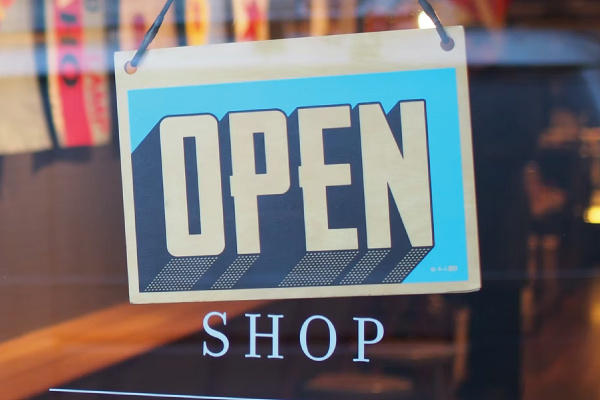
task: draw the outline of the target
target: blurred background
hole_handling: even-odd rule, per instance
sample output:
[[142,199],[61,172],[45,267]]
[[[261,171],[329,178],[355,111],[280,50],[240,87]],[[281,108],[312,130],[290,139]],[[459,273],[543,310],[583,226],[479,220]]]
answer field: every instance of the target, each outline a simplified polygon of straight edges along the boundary
[[[144,306],[128,305],[122,201],[112,55],[115,51],[136,49],[165,1],[161,0],[0,0],[0,399],[99,399],[118,395],[47,392],[53,387],[101,391],[283,399],[497,399],[600,400],[600,150],[600,0],[432,0],[443,24],[466,26],[483,282],[483,290],[471,294]],[[176,0],[151,48],[407,29],[430,29],[433,25],[415,0]],[[285,315],[281,330],[282,360],[246,360],[248,341],[247,311]],[[298,332],[303,320],[317,312],[333,320],[338,331],[338,351],[328,362],[313,364],[299,351]],[[223,329],[233,341],[228,356],[216,360],[202,356],[202,318],[209,311],[227,311],[230,321]],[[381,319],[387,330],[383,342],[369,350],[370,363],[359,368],[353,365],[357,332],[351,317],[359,315]],[[328,331],[316,329],[310,343],[327,346]],[[271,343],[259,340],[259,353],[269,354]],[[261,331],[269,331],[271,326],[258,324]]]

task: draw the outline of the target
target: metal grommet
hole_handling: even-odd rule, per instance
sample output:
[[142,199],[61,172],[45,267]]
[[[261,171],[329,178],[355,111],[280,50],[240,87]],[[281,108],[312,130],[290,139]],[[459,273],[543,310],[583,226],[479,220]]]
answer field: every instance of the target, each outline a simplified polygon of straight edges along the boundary
[[138,68],[131,65],[131,61],[129,61],[125,64],[124,68],[127,74],[131,75],[136,73],[136,72]]
[[445,51],[450,51],[454,49],[455,45],[455,41],[450,37],[447,38],[450,39],[446,42],[442,41],[440,43],[441,48]]

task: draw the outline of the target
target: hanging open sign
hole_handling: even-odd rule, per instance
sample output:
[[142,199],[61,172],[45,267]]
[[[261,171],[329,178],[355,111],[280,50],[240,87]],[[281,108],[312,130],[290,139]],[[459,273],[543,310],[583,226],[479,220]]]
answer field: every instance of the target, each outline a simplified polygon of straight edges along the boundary
[[128,75],[121,67],[134,56],[130,51],[115,54],[131,302],[140,303],[430,293],[477,290],[480,285],[473,168],[464,33],[461,27],[447,29],[455,44],[453,51],[442,50],[436,30],[402,31],[155,50],[149,51],[136,74]]

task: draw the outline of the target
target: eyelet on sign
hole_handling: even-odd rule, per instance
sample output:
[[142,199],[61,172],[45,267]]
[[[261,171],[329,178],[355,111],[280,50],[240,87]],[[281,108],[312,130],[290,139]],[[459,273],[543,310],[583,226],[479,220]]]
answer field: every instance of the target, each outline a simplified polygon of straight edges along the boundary
[[448,37],[449,39],[450,40],[446,42],[442,41],[440,43],[441,48],[445,51],[450,51],[454,49],[455,45],[455,41],[450,37]]
[[127,74],[131,75],[136,73],[138,68],[131,65],[131,61],[129,61],[125,64],[124,68]]

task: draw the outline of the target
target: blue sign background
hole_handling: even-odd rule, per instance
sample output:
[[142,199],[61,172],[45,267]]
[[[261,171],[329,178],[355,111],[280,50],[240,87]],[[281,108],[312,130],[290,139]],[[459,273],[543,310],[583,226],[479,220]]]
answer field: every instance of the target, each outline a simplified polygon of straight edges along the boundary
[[[229,112],[269,109],[280,109],[292,118],[296,108],[348,104],[353,107],[361,103],[380,102],[387,114],[401,101],[423,99],[426,103],[429,147],[435,246],[402,283],[467,281],[468,277],[461,148],[456,76],[455,69],[428,70],[292,79],[153,89],[133,90],[128,92],[131,148],[133,153],[163,118],[168,116],[211,113],[221,121]],[[139,264],[140,276],[144,274],[144,265]],[[448,266],[456,266],[456,270],[449,271]],[[342,162],[331,158],[326,162]],[[228,181],[228,177],[224,172],[223,181]],[[138,197],[136,192],[136,216]],[[140,245],[138,236],[138,255]],[[136,173],[134,164],[134,182]]]

